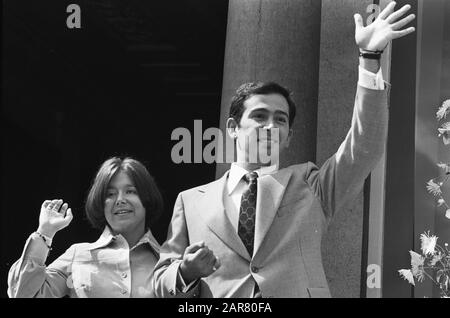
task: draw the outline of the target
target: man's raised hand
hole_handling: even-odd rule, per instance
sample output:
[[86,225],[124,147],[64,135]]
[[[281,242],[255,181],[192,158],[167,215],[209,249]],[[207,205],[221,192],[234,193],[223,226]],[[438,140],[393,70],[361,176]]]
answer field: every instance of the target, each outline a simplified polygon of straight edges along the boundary
[[355,14],[354,18],[355,20],[355,39],[356,43],[360,49],[372,51],[383,51],[391,40],[402,37],[415,31],[414,27],[410,27],[403,29],[402,28],[410,22],[414,20],[415,16],[414,13],[404,17],[405,13],[410,10],[411,6],[409,5],[405,5],[395,12],[394,9],[396,2],[390,2],[386,7],[379,15],[373,23],[365,27],[364,27],[362,18],[360,14]]

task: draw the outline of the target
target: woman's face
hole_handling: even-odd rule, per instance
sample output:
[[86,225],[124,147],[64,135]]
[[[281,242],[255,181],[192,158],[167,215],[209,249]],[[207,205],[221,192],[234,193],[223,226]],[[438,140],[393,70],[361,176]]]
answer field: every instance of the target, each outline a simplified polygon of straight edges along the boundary
[[138,231],[143,234],[145,230],[145,219],[146,211],[139,197],[134,184],[125,172],[119,171],[111,180],[108,186],[106,196],[104,207],[105,218],[115,234],[121,234],[134,232]]

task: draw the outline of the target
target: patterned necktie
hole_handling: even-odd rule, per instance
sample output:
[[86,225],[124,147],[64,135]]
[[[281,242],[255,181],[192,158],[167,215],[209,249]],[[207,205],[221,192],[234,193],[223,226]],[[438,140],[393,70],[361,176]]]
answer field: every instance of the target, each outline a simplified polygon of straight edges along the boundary
[[254,241],[255,223],[256,208],[257,192],[257,181],[258,175],[255,171],[247,174],[242,178],[247,182],[248,186],[242,195],[239,215],[238,234],[248,251],[251,257],[253,254]]

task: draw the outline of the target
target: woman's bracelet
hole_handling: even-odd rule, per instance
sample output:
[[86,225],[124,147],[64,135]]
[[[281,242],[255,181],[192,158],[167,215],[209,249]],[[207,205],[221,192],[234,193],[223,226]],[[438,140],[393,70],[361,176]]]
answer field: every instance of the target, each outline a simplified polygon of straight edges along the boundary
[[36,231],[35,234],[39,236],[43,240],[45,245],[46,245],[50,252],[52,249],[51,245],[52,239],[40,233],[41,232]]

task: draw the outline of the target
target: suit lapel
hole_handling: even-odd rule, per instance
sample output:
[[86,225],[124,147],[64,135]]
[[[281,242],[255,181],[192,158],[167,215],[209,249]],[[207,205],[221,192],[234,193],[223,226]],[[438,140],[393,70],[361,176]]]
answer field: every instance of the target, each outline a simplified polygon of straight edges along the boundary
[[218,180],[203,187],[199,188],[199,190],[202,194],[197,205],[198,211],[205,211],[205,221],[208,226],[227,246],[245,259],[250,261],[251,258],[243,243],[234,229],[225,211],[223,200],[223,193],[228,175],[226,172],[223,177]]
[[287,184],[293,171],[287,169],[283,169],[276,173],[271,175],[266,175],[258,178],[258,191],[256,209],[255,237],[254,246],[254,256],[257,253],[271,225],[282,200]]

